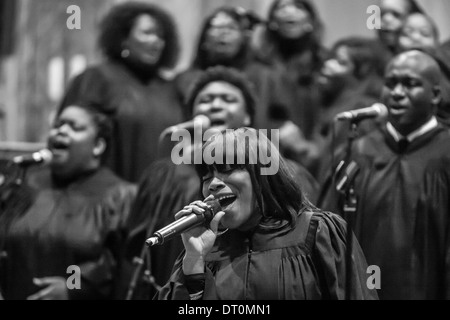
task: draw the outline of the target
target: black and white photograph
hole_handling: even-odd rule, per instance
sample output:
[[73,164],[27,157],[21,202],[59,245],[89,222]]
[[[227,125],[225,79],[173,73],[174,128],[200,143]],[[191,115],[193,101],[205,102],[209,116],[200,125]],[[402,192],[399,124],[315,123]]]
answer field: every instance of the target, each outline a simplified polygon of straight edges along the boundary
[[278,317],[297,308],[279,301],[310,300],[450,300],[450,0],[0,0],[0,300],[46,300],[145,301],[168,317],[222,318],[228,316]]

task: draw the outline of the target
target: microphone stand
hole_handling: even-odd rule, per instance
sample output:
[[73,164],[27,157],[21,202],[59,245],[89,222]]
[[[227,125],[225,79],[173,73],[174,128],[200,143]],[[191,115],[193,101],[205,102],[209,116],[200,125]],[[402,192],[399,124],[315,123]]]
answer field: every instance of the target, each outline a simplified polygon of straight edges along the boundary
[[[3,292],[1,285],[5,284],[7,275],[6,272],[3,272],[3,266],[8,258],[8,254],[5,249],[6,245],[6,234],[4,233],[5,238],[0,239],[0,275],[3,275],[0,279],[0,300],[4,299],[2,292]],[[16,167],[19,169],[17,173],[13,172],[13,174],[18,174],[12,181],[8,182],[9,179],[5,179],[4,183],[8,185],[20,187],[26,179],[27,167]],[[6,191],[5,194],[1,184],[0,187],[0,209],[3,211],[4,207],[3,206],[4,202],[8,202],[8,198],[12,195],[8,191],[8,186],[4,187]],[[0,226],[5,232],[9,226],[9,222],[8,225],[4,225]],[[10,165],[14,166],[14,163],[12,161],[8,161],[8,169]],[[3,213],[3,212],[0,212],[0,216]],[[8,213],[13,214],[12,211]]]
[[[143,271],[143,276],[141,279],[146,283],[151,285],[158,291],[162,288],[157,284],[155,279],[151,272],[151,255],[150,249],[144,241],[141,251],[140,255],[133,258],[133,264],[135,265],[135,269],[132,277],[129,284],[127,293],[126,300],[130,300],[132,299],[139,279],[142,273],[142,270],[145,264],[148,267]],[[151,222],[146,232],[145,240],[154,233],[156,225],[160,217],[162,209],[163,201],[159,200],[159,201],[154,212],[156,212],[155,216]],[[172,132],[173,127],[169,127],[162,132],[159,137],[158,149],[161,149],[162,142],[167,134]],[[161,194],[167,194],[168,190],[167,184],[164,184],[161,190]]]
[[149,250],[150,250],[145,244],[142,249],[139,257],[134,257],[133,262],[136,266],[127,291],[126,300],[132,300],[136,286],[143,269],[144,265],[147,265],[147,267],[144,271],[142,278],[143,282],[152,285],[158,292],[161,288],[156,282],[154,277],[151,272],[151,258]]
[[345,300],[351,300],[352,278],[351,279],[352,267],[353,235],[352,231],[353,217],[357,210],[357,198],[354,187],[354,181],[359,171],[359,166],[353,161],[351,161],[351,155],[353,143],[358,135],[356,120],[350,120],[350,126],[347,141],[346,152],[344,158],[337,167],[335,175],[344,174],[338,181],[335,186],[336,190],[341,194],[343,201],[341,203],[343,216],[347,223],[346,240],[346,253],[345,257],[346,265],[346,283]]
[[[144,265],[148,266],[144,271],[142,279],[145,283],[152,285],[158,292],[161,288],[156,282],[154,277],[151,272],[151,260],[150,249],[144,241],[141,251],[140,255],[133,258],[133,264],[135,265],[135,269],[132,277],[129,284],[126,300],[131,300],[133,296],[138,281],[143,269]],[[161,209],[163,201],[159,201],[155,211],[156,215],[149,226],[146,233],[145,239],[149,238],[149,235],[153,234],[155,227],[160,217]],[[167,192],[167,187],[163,186],[162,193]]]

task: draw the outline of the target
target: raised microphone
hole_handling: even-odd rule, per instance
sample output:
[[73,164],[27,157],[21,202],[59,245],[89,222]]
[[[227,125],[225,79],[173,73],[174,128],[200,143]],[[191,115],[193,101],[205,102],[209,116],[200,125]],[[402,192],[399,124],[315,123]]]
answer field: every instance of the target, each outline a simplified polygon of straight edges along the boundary
[[376,103],[369,107],[342,112],[336,115],[335,120],[345,120],[358,121],[370,118],[385,117],[388,113],[388,109],[384,104],[380,103]]
[[48,149],[42,149],[42,150],[32,153],[32,154],[16,156],[11,160],[16,164],[22,166],[28,166],[38,164],[46,164],[50,163],[53,157],[53,156],[52,152]]
[[204,202],[208,207],[203,214],[198,214],[192,213],[188,215],[184,216],[159,230],[154,232],[153,236],[147,239],[145,243],[149,246],[152,246],[156,244],[162,244],[167,241],[194,227],[198,226],[205,223],[209,223],[215,215],[215,214],[221,210],[221,207],[219,201],[213,198],[213,199],[205,201]]

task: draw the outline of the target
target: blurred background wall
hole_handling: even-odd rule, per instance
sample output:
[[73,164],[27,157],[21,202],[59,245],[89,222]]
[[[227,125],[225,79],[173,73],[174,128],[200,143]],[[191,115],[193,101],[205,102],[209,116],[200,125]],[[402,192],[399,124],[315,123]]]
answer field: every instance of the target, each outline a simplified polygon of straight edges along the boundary
[[[52,115],[69,80],[88,65],[98,62],[101,58],[96,46],[97,26],[101,18],[110,7],[122,0],[0,0],[0,144],[9,145],[13,142],[26,142],[23,146],[27,147],[29,143],[44,143],[47,134]],[[161,5],[173,15],[179,27],[182,52],[180,62],[177,69],[181,70],[189,64],[203,18],[215,8],[223,4],[235,4],[254,11],[264,18],[272,0],[144,0]],[[366,12],[369,5],[377,4],[377,0],[313,0],[325,25],[325,45],[329,46],[338,39],[344,36],[357,35],[374,36],[374,31],[367,29],[366,22],[369,16]],[[442,41],[450,37],[450,0],[418,0],[426,12],[434,18],[440,30]],[[66,12],[70,5],[77,5],[81,10],[81,30],[68,30],[66,23],[71,14]]]

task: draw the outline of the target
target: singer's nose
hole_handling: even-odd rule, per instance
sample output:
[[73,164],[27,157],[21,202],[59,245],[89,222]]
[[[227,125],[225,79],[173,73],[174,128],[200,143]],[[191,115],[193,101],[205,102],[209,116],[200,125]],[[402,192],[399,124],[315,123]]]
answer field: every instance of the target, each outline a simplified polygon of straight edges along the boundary
[[220,179],[216,177],[214,177],[211,181],[208,187],[208,190],[211,192],[216,192],[224,188],[225,186],[224,182]]
[[222,98],[218,96],[219,97],[214,97],[213,102],[212,100],[210,111],[214,112],[215,111],[222,110],[224,107],[223,99]]
[[399,83],[392,89],[391,94],[394,99],[398,100],[402,99],[405,95],[404,89],[401,83]]
[[65,124],[62,124],[55,129],[57,129],[57,133],[59,134],[63,134],[63,135],[67,134],[71,127],[70,126],[68,123],[63,123]]
[[294,14],[300,9],[295,5],[293,4],[288,4],[284,6],[279,10],[281,14],[285,15],[283,16]]

